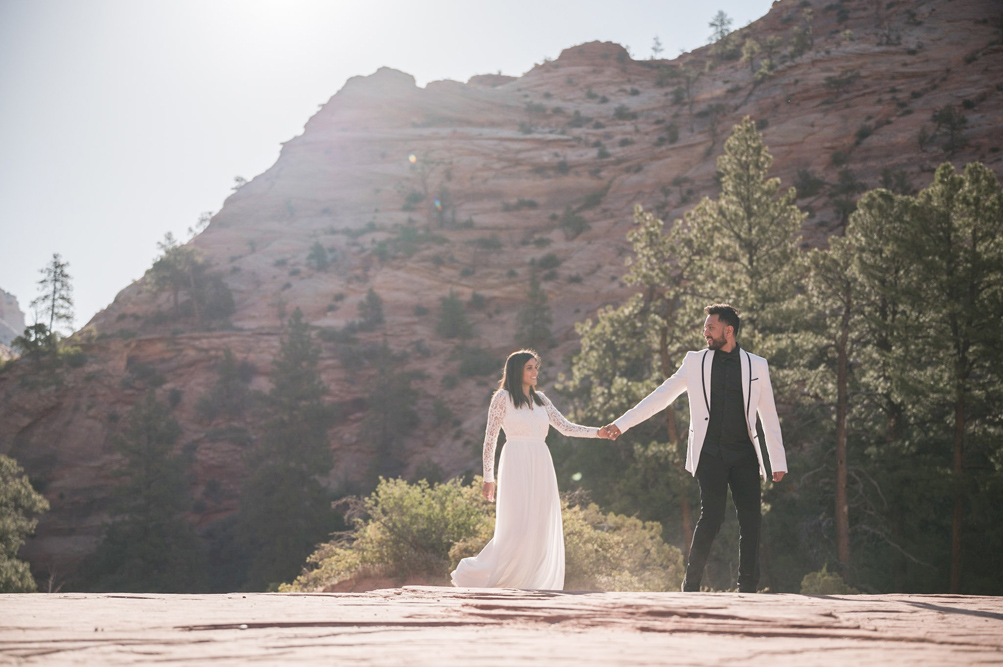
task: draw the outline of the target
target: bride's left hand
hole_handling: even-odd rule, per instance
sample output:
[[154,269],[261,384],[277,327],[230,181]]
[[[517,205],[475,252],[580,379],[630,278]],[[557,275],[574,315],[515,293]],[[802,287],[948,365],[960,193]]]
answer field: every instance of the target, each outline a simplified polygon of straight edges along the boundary
[[485,499],[490,502],[493,502],[495,498],[495,482],[484,482],[482,490],[482,494]]

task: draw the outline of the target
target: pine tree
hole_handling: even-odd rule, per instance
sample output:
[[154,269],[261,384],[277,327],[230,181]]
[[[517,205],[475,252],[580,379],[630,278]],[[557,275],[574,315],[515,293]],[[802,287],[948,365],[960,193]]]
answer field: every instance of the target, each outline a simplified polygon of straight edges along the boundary
[[266,399],[267,415],[262,435],[246,456],[247,474],[240,503],[240,531],[254,553],[247,586],[251,590],[270,589],[295,577],[315,545],[325,537],[331,528],[333,520],[328,493],[321,481],[334,466],[327,431],[333,420],[332,410],[321,401],[327,389],[316,370],[320,351],[313,341],[309,327],[298,307],[288,322],[287,334],[273,363],[272,388]]
[[910,352],[934,362],[942,372],[922,376],[922,389],[927,396],[937,398],[950,408],[951,469],[954,479],[951,546],[950,593],[960,593],[962,581],[962,537],[968,476],[965,461],[965,447],[979,418],[998,414],[998,408],[985,401],[986,394],[998,387],[1003,360],[1001,345],[999,308],[1003,291],[1003,197],[996,175],[981,163],[970,163],[961,175],[950,164],[945,162],[936,172],[932,184],[917,196],[906,235],[896,239],[898,250],[912,267],[907,295],[909,308],[922,315],[923,326],[914,333]]
[[367,292],[365,299],[358,304],[358,308],[361,320],[359,327],[361,331],[370,331],[374,330],[385,322],[382,299],[371,287]]
[[378,477],[394,478],[400,475],[404,468],[403,451],[404,439],[418,423],[419,419],[415,406],[419,392],[411,385],[415,374],[402,368],[407,355],[403,353],[394,353],[384,342],[375,357],[376,374],[370,384],[367,399],[367,412],[362,425],[363,436],[374,453],[371,468],[370,482],[375,484]]
[[49,504],[45,498],[33,489],[27,477],[14,459],[0,455],[0,593],[13,593],[34,592],[37,587],[28,563],[17,559],[17,553],[27,537],[34,532],[38,519],[31,516],[41,514],[49,509]]
[[463,339],[470,338],[473,334],[473,328],[466,316],[463,302],[451,289],[448,296],[440,299],[441,307],[440,314],[436,329],[437,333],[444,338],[459,338]]
[[132,410],[126,430],[114,443],[123,460],[116,474],[124,480],[116,489],[111,522],[88,567],[93,590],[178,593],[204,591],[207,585],[205,555],[194,529],[184,518],[191,505],[185,460],[173,452],[181,431],[180,426],[152,390]]
[[38,282],[40,295],[31,302],[30,306],[36,310],[36,320],[38,315],[48,319],[47,330],[55,334],[57,324],[72,325],[74,319],[71,277],[66,270],[70,264],[63,261],[58,253],[54,253],[50,262],[46,267],[40,270],[44,277]]
[[687,224],[694,228],[702,228],[702,234],[714,240],[711,264],[705,266],[698,287],[712,301],[728,301],[740,311],[743,322],[741,334],[743,345],[754,349],[763,334],[782,329],[791,316],[789,308],[803,264],[799,248],[801,223],[808,216],[796,206],[796,192],[793,187],[780,194],[780,179],[767,177],[772,158],[752,120],[746,116],[724,143],[725,152],[716,160],[722,191],[716,200],[705,198],[686,217]]
[[543,350],[552,346],[554,342],[550,327],[553,321],[550,307],[547,303],[548,298],[537,279],[533,276],[527,296],[527,301],[519,310],[516,317],[516,344],[521,347],[530,349]]

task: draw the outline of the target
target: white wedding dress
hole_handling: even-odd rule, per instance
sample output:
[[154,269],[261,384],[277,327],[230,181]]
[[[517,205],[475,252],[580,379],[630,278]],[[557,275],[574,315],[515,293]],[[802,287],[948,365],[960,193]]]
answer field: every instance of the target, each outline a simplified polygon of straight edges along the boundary
[[483,449],[484,481],[493,481],[494,454],[500,429],[504,429],[506,436],[499,463],[499,478],[496,494],[496,519],[494,536],[477,556],[463,559],[451,574],[452,583],[459,587],[476,587],[563,590],[565,574],[565,556],[561,507],[553,461],[545,441],[550,425],[568,437],[597,438],[597,429],[570,423],[553,405],[545,395],[537,392],[545,404],[516,409],[507,391],[503,389],[495,393],[490,405]]

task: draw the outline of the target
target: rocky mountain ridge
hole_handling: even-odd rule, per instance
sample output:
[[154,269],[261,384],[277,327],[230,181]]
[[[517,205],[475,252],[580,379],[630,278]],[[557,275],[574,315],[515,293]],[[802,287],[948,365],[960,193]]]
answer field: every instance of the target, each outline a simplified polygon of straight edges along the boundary
[[[390,69],[352,79],[308,121],[302,134],[286,142],[275,165],[237,190],[190,245],[218,271],[234,297],[234,313],[199,327],[193,317],[176,317],[169,293],[152,291],[146,278],[129,286],[74,337],[87,359],[47,380],[35,378],[27,359],[7,365],[0,377],[0,452],[17,457],[53,506],[22,553],[39,573],[65,577],[102,534],[117,457],[112,443],[132,405],[151,387],[172,403],[184,433],[181,446],[192,462],[195,524],[204,528],[235,511],[244,442],[255,421],[205,420],[195,407],[216,380],[215,368],[225,348],[257,369],[250,388],[265,391],[285,321],[296,307],[319,331],[338,332],[360,316],[357,307],[371,289],[383,300],[385,324],[357,336],[362,343],[410,352],[406,367],[418,371],[420,424],[406,443],[406,474],[436,466],[447,476],[477,469],[486,405],[496,374],[462,375],[457,351],[476,347],[500,361],[514,346],[516,312],[525,301],[531,274],[541,279],[553,312],[556,347],[543,351],[551,383],[576,344],[573,324],[632,293],[621,281],[633,206],[639,203],[670,221],[716,190],[715,160],[731,127],[745,115],[756,119],[774,158],[772,173],[786,185],[799,184],[799,205],[812,212],[803,234],[807,244],[823,244],[842,222],[860,190],[881,185],[912,191],[927,185],[938,163],[981,160],[1002,175],[1003,54],[999,12],[979,1],[793,3],[785,1],[735,35],[730,50],[711,45],[671,60],[634,61],[620,45],[596,42],[573,47],[517,78],[483,74],[466,83],[439,81],[418,89],[412,76]],[[329,484],[346,490],[363,478],[374,454],[359,433],[371,367],[333,339],[323,339],[319,369],[330,390],[326,400],[349,406],[345,423],[330,432],[336,463]],[[467,342],[444,338],[435,332],[440,300],[452,293],[462,298],[476,335]],[[748,36],[764,46],[777,37],[771,74],[763,77],[763,50],[749,62],[732,57]],[[948,106],[964,117],[957,142],[933,115]],[[812,9],[810,48],[794,54],[794,31],[806,28],[805,9]],[[308,259],[318,243],[324,249],[324,264]],[[437,397],[448,407],[449,417],[435,418]]]

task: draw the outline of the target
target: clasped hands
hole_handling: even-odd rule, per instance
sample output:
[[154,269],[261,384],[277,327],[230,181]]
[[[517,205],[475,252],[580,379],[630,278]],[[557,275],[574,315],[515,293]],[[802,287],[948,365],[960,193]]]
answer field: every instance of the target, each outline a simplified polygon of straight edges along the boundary
[[597,433],[599,438],[611,440],[616,440],[621,434],[621,430],[614,424],[609,424],[598,429]]

